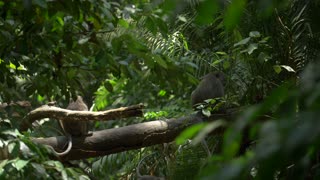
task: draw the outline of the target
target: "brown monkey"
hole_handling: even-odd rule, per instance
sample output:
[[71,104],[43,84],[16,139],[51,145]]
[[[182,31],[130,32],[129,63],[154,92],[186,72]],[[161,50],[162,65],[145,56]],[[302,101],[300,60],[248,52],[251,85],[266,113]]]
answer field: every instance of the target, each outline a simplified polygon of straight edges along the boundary
[[[221,72],[211,72],[203,77],[196,89],[192,92],[191,97],[191,101],[192,105],[194,108],[199,104],[203,103],[204,101],[208,99],[212,99],[225,96],[224,95],[224,91],[225,77],[223,73]],[[209,157],[211,157],[211,152],[205,140],[202,140],[201,144],[206,151]]]
[[193,107],[197,104],[202,103],[207,99],[211,99],[224,96],[224,89],[225,77],[223,73],[221,72],[211,72],[203,77],[201,81],[195,90],[192,92],[191,97],[191,102]]
[[[72,136],[84,136],[88,134],[88,123],[85,121],[73,120],[75,121],[59,121],[60,124],[65,133],[69,134]],[[87,106],[83,101],[82,97],[81,96],[77,96],[77,100],[75,101],[71,101],[68,106],[67,109],[69,110],[84,111],[88,111],[88,107]]]
[[[68,138],[68,145],[67,149],[63,152],[61,153],[55,152],[56,154],[60,156],[65,155],[71,150],[72,146],[72,136],[85,136],[89,134],[88,131],[88,123],[85,121],[74,120],[68,121],[63,121],[59,120],[59,123],[65,134]],[[69,104],[67,108],[67,109],[71,110],[82,111],[88,111],[88,107],[87,106],[83,101],[82,97],[81,96],[77,96],[77,100],[75,101],[72,100]]]

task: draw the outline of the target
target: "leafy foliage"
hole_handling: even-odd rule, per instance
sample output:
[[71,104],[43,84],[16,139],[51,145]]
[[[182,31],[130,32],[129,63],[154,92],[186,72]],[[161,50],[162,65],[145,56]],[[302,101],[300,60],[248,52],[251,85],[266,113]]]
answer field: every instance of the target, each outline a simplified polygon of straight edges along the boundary
[[[11,157],[0,162],[0,179],[16,178],[23,179],[34,177],[41,179],[88,179],[93,176],[101,178],[113,179],[138,178],[135,171],[140,163],[142,173],[175,179],[294,179],[317,178],[319,173],[319,125],[317,120],[319,107],[319,53],[320,31],[318,20],[319,2],[291,0],[273,1],[260,0],[256,1],[244,0],[224,1],[199,0],[129,1],[63,1],[29,0],[17,1],[1,0],[0,5],[0,137],[1,157],[7,154]],[[130,105],[143,102],[147,107],[145,117],[114,122],[96,123],[94,129],[113,128],[139,122],[187,115],[192,112],[189,97],[196,85],[198,79],[210,71],[223,71],[227,77],[225,107],[242,106],[242,112],[232,123],[220,120],[211,123],[205,122],[186,130],[177,140],[179,146],[170,143],[74,163],[66,164],[50,160],[51,154],[47,148],[34,145],[29,138],[35,136],[53,136],[59,131],[55,122],[44,120],[40,121],[41,127],[36,128],[22,134],[16,130],[23,117],[33,108],[53,100],[57,101],[59,106],[64,107],[70,98],[80,93],[91,107],[93,103],[95,110]],[[222,134],[204,138],[219,126],[227,128]],[[199,142],[206,140],[213,155],[209,157]],[[19,154],[21,148],[27,146],[30,150],[30,154]]]

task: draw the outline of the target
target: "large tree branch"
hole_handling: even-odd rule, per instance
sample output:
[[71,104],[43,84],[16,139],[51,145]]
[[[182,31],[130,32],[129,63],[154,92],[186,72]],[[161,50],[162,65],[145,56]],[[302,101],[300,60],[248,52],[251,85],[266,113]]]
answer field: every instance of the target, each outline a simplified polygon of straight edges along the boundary
[[[161,120],[153,121],[131,125],[123,127],[93,132],[92,136],[83,137],[79,138],[75,137],[73,139],[73,147],[69,154],[60,158],[62,160],[86,159],[85,158],[101,156],[144,147],[173,141],[177,135],[178,135],[187,127],[191,125],[202,121],[203,117],[196,114],[176,119]],[[57,150],[62,150],[68,139],[60,135],[59,137],[41,138],[32,139],[37,143],[49,145],[53,147]],[[209,119],[230,119],[232,114],[220,114],[218,115],[214,115]]]
[[120,108],[97,112],[83,111],[74,111],[46,105],[40,107],[30,112],[22,122],[20,126],[20,130],[23,131],[27,130],[34,121],[37,120],[44,118],[51,118],[64,121],[72,120],[91,121],[104,121],[130,117],[141,117],[143,114],[142,110],[145,106],[142,104],[137,104],[139,105],[135,105],[127,107],[122,107]]

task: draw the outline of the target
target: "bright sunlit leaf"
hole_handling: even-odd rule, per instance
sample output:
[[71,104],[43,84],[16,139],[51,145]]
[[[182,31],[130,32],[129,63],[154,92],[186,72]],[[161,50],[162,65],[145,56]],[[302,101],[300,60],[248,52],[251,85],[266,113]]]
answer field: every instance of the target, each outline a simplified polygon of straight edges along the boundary
[[166,95],[166,91],[165,90],[161,90],[158,92],[158,96],[165,96]]
[[289,72],[295,72],[295,70],[291,67],[286,65],[282,65],[280,66]]

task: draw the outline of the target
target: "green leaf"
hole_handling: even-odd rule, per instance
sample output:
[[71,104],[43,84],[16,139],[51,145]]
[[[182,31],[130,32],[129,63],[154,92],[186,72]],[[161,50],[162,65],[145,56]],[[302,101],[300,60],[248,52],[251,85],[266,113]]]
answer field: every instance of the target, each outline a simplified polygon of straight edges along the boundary
[[84,44],[89,41],[90,37],[86,37],[79,39],[78,42],[80,45],[83,44]]
[[267,62],[270,58],[271,60],[271,57],[263,52],[261,52],[258,56],[258,60],[260,63]]
[[181,15],[179,15],[178,17],[178,21],[179,20],[186,23],[187,21],[186,17]]
[[122,65],[128,66],[129,65],[127,61],[119,61],[118,63]]
[[156,55],[152,57],[156,58],[155,59],[156,63],[157,63],[161,66],[166,69],[168,68],[168,66],[165,60],[163,60],[160,56]]
[[61,18],[63,18],[62,14],[60,18],[60,16],[56,16],[56,19],[62,27],[64,24],[64,20]]
[[211,111],[208,109],[202,109],[202,114],[206,116],[206,117],[210,117],[211,115]]
[[29,162],[30,161],[20,160],[22,159],[17,159],[14,163],[13,161],[13,166],[19,171],[25,167]]
[[231,67],[231,65],[230,61],[224,61],[223,63],[223,67],[225,70]]
[[250,41],[251,37],[247,37],[249,38],[246,38],[242,40],[237,43],[234,44],[234,47],[246,44]]
[[152,17],[149,16],[149,18],[148,16],[145,22],[145,25],[148,30],[155,35],[157,33],[157,29],[154,21]]
[[63,170],[64,168],[63,164],[58,161],[48,160],[50,161],[46,161],[42,163],[45,165],[47,165],[53,167],[58,171],[59,171],[59,172]]
[[271,37],[267,37],[263,38],[263,39],[258,42],[260,43],[267,43],[270,38]]
[[123,19],[119,19],[118,24],[123,27],[127,29],[128,27],[129,29],[129,23],[127,21]]
[[220,52],[216,52],[216,54],[221,55],[227,55],[227,53],[226,52],[218,51]]
[[158,28],[157,28],[160,33],[165,37],[167,37],[168,33],[168,27],[166,22],[160,18],[155,18],[155,19],[154,21]]
[[165,90],[161,90],[157,93],[159,94],[157,95],[162,97],[166,95],[166,91]]
[[6,166],[7,165],[9,160],[7,159],[3,160],[1,160],[0,165],[0,169],[4,170],[3,169],[5,165]]
[[280,65],[281,67],[285,69],[289,72],[295,72],[295,71],[292,67],[285,65]]
[[279,74],[282,70],[280,65],[274,65],[273,68],[276,73]]
[[182,34],[179,35],[180,37],[183,41],[183,46],[188,52],[189,50],[188,41],[186,39]]
[[251,37],[257,38],[261,36],[260,32],[256,31],[251,31],[249,34],[250,38]]
[[10,62],[9,66],[8,64],[7,67],[12,69],[16,69],[16,65]]
[[258,44],[254,43],[252,43],[252,45],[251,43],[247,49],[247,51],[249,55],[253,53],[254,50],[258,49]]
[[214,67],[218,64],[224,60],[222,59],[215,59],[215,61],[214,59],[210,65],[213,67]]
[[175,141],[177,145],[181,145],[184,144],[186,140],[190,139],[197,133],[206,126],[206,123],[198,123],[200,124],[196,124],[189,127],[182,132],[175,140]]
[[35,169],[36,173],[37,173],[44,177],[48,176],[45,167],[40,164],[35,163],[31,163],[31,166]]
[[64,180],[68,180],[69,179],[67,173],[65,169],[64,168],[61,172],[62,179]]
[[198,67],[195,63],[191,62],[186,62],[186,64],[196,69],[198,69]]

